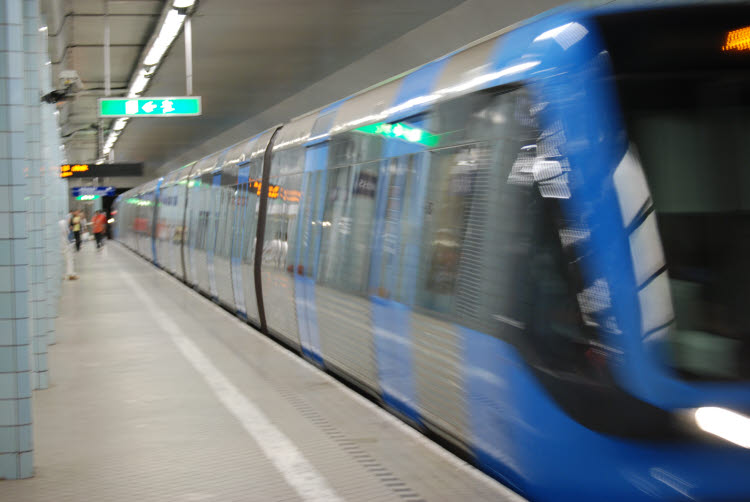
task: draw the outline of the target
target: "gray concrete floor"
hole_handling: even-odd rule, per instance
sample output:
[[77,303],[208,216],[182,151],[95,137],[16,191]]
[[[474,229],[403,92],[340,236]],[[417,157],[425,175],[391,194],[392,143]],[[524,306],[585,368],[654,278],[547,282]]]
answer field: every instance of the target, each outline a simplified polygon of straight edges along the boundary
[[[341,500],[393,501],[520,500],[516,495],[434,444],[327,375],[320,372],[114,242],[98,253],[88,242],[76,258],[80,280],[65,283],[56,345],[49,348],[50,389],[34,393],[35,478],[17,481],[0,481],[0,501],[118,501],[125,500],[234,501],[331,500],[331,493]],[[270,444],[272,436],[259,437],[253,417],[231,412],[222,385],[238,390],[235,401],[247,400],[287,439],[329,493],[306,489],[311,474],[303,472],[296,485],[278,464],[286,458],[283,444]],[[179,349],[178,338],[195,347],[230,384],[213,381]]]

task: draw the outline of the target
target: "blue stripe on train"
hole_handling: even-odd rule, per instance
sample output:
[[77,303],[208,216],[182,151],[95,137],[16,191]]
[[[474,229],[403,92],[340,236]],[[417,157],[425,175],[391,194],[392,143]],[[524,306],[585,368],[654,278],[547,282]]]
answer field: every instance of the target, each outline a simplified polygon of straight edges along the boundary
[[[392,108],[400,106],[405,107],[387,117],[387,122],[392,122],[424,112],[433,103],[420,103],[415,99],[426,96],[433,91],[438,78],[450,58],[444,58],[425,65],[405,77],[402,82]],[[416,100],[411,103],[408,103],[412,100]]]
[[[238,314],[243,320],[247,320],[246,309],[243,287],[242,272],[241,268],[242,264],[242,259],[241,255],[245,232],[245,223],[247,207],[247,194],[248,188],[246,185],[249,181],[249,162],[239,164],[237,185],[236,189],[239,196],[235,202],[234,221],[230,261],[231,272],[235,304]],[[245,201],[241,206],[239,205],[240,201]]]
[[161,185],[163,181],[163,178],[159,178],[156,186],[154,198],[154,202],[153,217],[154,218],[152,232],[151,244],[153,263],[158,266],[159,265],[157,258],[156,243],[158,228],[158,211],[160,192]]
[[[309,196],[314,194],[314,187],[309,186],[314,172],[320,172],[323,177],[322,186],[325,187],[325,177],[329,147],[327,142],[311,146],[307,148],[305,160],[305,171],[302,190],[302,198],[298,212],[299,216],[297,234],[301,238],[297,238],[295,257],[296,271],[304,274],[295,273],[295,299],[301,348],[303,353],[319,365],[323,365],[323,359],[317,317],[315,298],[315,282],[316,272],[315,268],[320,250],[320,239],[319,232],[315,242],[304,243],[302,236],[305,235],[304,226],[310,224],[304,220],[304,215],[308,205],[315,207],[314,201]],[[320,190],[318,205],[318,214],[311,214],[312,222],[322,220],[324,196],[326,191]],[[301,249],[304,244],[312,246],[315,252],[314,256],[308,264],[309,253],[305,250],[302,254]],[[312,274],[309,278],[305,275],[308,271]]]
[[417,405],[417,395],[413,369],[414,365],[413,347],[410,332],[411,309],[407,306],[396,302],[373,296],[371,297],[372,307],[374,344],[378,366],[378,376],[384,402],[389,406],[415,422],[420,422],[420,416]]

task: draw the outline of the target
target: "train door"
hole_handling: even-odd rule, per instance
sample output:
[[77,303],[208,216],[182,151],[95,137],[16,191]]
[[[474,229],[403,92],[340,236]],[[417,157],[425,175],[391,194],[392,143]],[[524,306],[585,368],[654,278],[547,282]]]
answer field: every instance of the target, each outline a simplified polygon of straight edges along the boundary
[[250,161],[240,165],[238,172],[238,177],[234,200],[235,209],[232,227],[233,231],[231,246],[231,277],[234,294],[235,308],[240,316],[247,319],[247,311],[246,307],[241,266],[242,266],[242,257],[243,243],[245,238],[247,210],[248,204],[248,190],[250,166]]
[[157,266],[159,266],[157,255],[157,244],[159,228],[158,222],[161,187],[164,179],[160,177],[157,182],[154,194],[153,201],[154,206],[152,216],[151,241],[151,248],[153,263]]
[[219,214],[221,198],[221,172],[213,173],[212,184],[210,190],[210,211],[214,218],[209,218],[208,237],[206,244],[206,257],[208,274],[209,292],[212,299],[218,299],[218,294],[216,282],[214,256],[219,224]]
[[302,187],[302,197],[300,206],[297,232],[298,236],[295,257],[295,297],[297,308],[298,325],[302,350],[307,357],[322,365],[323,360],[318,329],[317,315],[315,299],[315,283],[320,247],[321,228],[326,189],[326,169],[329,149],[328,142],[308,147],[305,159],[305,170]]
[[[392,408],[415,421],[419,420],[416,385],[414,379],[413,341],[411,335],[411,306],[414,301],[421,231],[420,223],[423,217],[428,163],[428,154],[419,151],[421,146],[388,139],[385,146],[386,158],[380,166],[380,182],[377,188],[375,230],[373,234],[373,250],[370,265],[369,284],[374,336],[374,345],[378,367],[378,375],[384,401]],[[409,121],[412,127],[424,127],[421,120]]]

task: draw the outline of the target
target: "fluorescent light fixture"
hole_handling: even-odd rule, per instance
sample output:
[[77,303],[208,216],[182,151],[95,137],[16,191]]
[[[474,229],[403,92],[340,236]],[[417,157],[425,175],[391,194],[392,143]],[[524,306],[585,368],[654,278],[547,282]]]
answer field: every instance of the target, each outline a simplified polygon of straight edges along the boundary
[[94,163],[97,165],[102,165],[104,163],[104,159],[99,159]]
[[121,117],[114,122],[113,130],[116,131],[121,131],[126,126],[128,121],[128,117]]
[[151,75],[145,69],[141,69],[138,74],[136,78],[133,82],[129,90],[128,95],[129,98],[135,97],[139,94],[143,92],[149,81],[148,77]]
[[171,9],[168,13],[162,25],[159,33],[157,37],[146,56],[143,62],[144,66],[153,66],[159,63],[169,47],[177,36],[186,16],[179,13],[177,10]]
[[750,418],[727,409],[716,407],[702,407],[695,410],[695,419],[698,426],[702,430],[745,448],[750,448]]
[[173,5],[174,8],[188,8],[193,6],[195,2],[195,0],[174,0]]
[[40,32],[45,32],[49,29],[48,28],[46,25],[41,27],[37,30]]

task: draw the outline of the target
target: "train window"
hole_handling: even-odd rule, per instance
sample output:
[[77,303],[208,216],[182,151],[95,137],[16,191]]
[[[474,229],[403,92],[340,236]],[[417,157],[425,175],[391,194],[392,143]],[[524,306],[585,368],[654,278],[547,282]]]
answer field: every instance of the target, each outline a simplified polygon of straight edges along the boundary
[[716,75],[680,79],[680,91],[676,93],[668,83],[643,85],[635,80],[622,83],[629,134],[642,165],[651,191],[655,216],[648,217],[633,230],[643,237],[650,225],[663,247],[662,264],[666,263],[669,280],[664,282],[667,302],[671,299],[674,318],[668,328],[662,325],[645,333],[645,337],[655,334],[666,341],[666,350],[658,352],[686,379],[750,379],[750,315],[744,301],[750,294],[750,266],[747,257],[750,253],[750,177],[745,169],[750,159],[750,97],[747,77]]
[[382,136],[370,134],[364,134],[354,131],[349,131],[333,137],[330,142],[329,167],[338,167],[356,165],[380,159],[383,155],[385,142]]
[[[653,352],[685,379],[714,380],[750,380],[750,311],[745,307],[750,291],[750,177],[746,168],[750,158],[750,51],[732,49],[730,42],[731,34],[746,26],[747,6],[743,4],[705,5],[603,16],[597,18],[609,55],[631,145],[630,156],[643,168],[651,198],[629,228],[631,243],[641,244],[633,262],[648,273],[635,275],[642,292],[657,290],[662,312],[655,316],[654,302],[641,302],[644,342],[659,348]],[[623,37],[627,26],[639,25],[639,37]],[[646,254],[662,268],[647,267]]]
[[250,264],[254,263],[255,244],[257,229],[257,209],[259,201],[257,190],[254,186],[254,181],[249,181],[261,179],[262,172],[262,157],[251,160],[249,167],[248,182],[242,184],[241,196],[244,209],[242,218],[245,224],[243,235],[242,246],[240,254],[244,263]]
[[427,128],[440,136],[441,147],[445,136],[449,146],[431,150],[423,206],[423,225],[415,302],[417,306],[442,313],[464,324],[489,333],[497,333],[503,325],[498,319],[508,319],[511,327],[521,324],[511,306],[515,305],[519,266],[528,253],[532,229],[525,214],[533,191],[531,186],[507,183],[513,164],[524,146],[534,142],[539,133],[520,118],[528,113],[528,99],[524,90],[502,93],[477,93],[437,106],[428,119]]
[[[296,230],[302,178],[301,172],[304,167],[305,150],[303,146],[274,152],[269,181],[269,192],[267,204],[267,217],[263,248],[263,264],[273,266],[274,268],[288,270],[293,267],[294,253],[289,251],[294,249],[294,235]],[[298,170],[299,174],[279,174]]]
[[366,164],[339,168],[328,172],[327,195],[322,220],[325,224],[321,246],[319,279],[321,283],[343,290],[363,294],[367,292],[373,223],[375,215],[375,199],[377,187],[379,161]]

